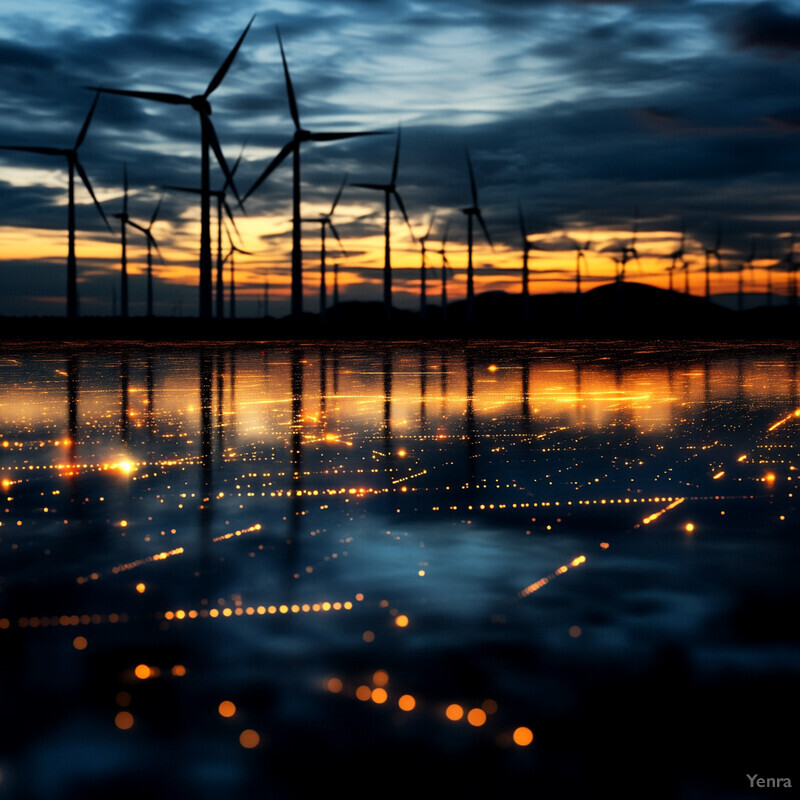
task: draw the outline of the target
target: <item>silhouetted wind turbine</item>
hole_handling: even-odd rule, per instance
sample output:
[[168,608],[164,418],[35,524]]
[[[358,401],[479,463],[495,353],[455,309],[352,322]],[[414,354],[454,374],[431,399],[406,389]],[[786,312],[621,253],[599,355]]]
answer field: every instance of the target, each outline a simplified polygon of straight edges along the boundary
[[293,219],[292,242],[291,297],[291,309],[292,321],[296,326],[300,322],[303,304],[302,269],[302,246],[300,200],[300,148],[303,141],[326,142],[376,134],[377,132],[317,133],[305,130],[301,127],[296,99],[279,30],[276,28],[281,53],[290,112],[295,126],[294,136],[283,148],[262,173],[245,195],[244,199],[250,196],[283,161],[291,153],[293,157]]
[[323,326],[326,322],[327,306],[326,257],[326,226],[330,228],[336,239],[343,255],[347,255],[341,240],[331,219],[342,193],[348,177],[346,173],[329,211],[327,214],[320,214],[318,218],[301,220],[304,222],[320,224],[321,243],[320,258],[320,322]]
[[121,228],[121,318],[127,318],[129,309],[128,290],[127,258],[126,247],[126,226],[130,220],[127,212],[128,204],[128,185],[127,168],[125,165],[123,175],[123,184],[124,188],[123,201],[123,209],[121,213],[114,214],[113,216],[120,220]]
[[201,234],[199,272],[199,313],[202,320],[209,320],[212,315],[212,275],[210,225],[210,160],[209,149],[213,149],[217,160],[238,199],[231,173],[224,158],[216,133],[210,118],[212,111],[208,98],[220,85],[231,65],[255,17],[254,14],[233,48],[208,85],[204,93],[190,97],[169,93],[110,89],[99,87],[88,87],[94,90],[114,94],[176,105],[188,105],[198,112],[201,124]]
[[334,323],[338,325],[339,301],[339,264],[337,261],[334,265],[334,276],[333,299]]
[[163,257],[156,241],[151,232],[159,212],[162,200],[162,198],[160,198],[151,217],[150,222],[147,228],[139,225],[130,219],[129,224],[140,231],[145,234],[147,242],[147,317],[153,317],[153,290],[152,267],[152,248],[154,246],[163,264],[164,262]]
[[76,169],[94,202],[109,231],[112,232],[109,222],[94,193],[88,177],[78,158],[78,151],[85,138],[99,98],[97,94],[72,149],[63,149],[48,147],[22,146],[0,146],[0,149],[66,157],[68,165],[68,245],[67,268],[67,317],[71,319],[78,317],[77,270],[75,252],[75,213],[74,190],[74,173]]
[[420,324],[424,327],[426,323],[427,297],[427,287],[426,260],[427,248],[426,246],[432,230],[435,218],[435,214],[431,214],[428,227],[426,232],[418,241],[420,245],[421,251],[420,284]]
[[750,241],[750,249],[747,257],[740,266],[739,271],[737,302],[737,307],[738,311],[742,311],[744,302],[744,272],[745,268],[749,268],[752,276],[753,264],[755,259],[756,247],[756,240],[753,236]]
[[628,243],[624,244],[620,249],[620,259],[614,259],[618,266],[616,277],[617,282],[623,283],[626,275],[626,265],[630,259],[634,259],[640,264],[639,257],[636,245],[638,230],[638,209],[636,209],[631,238]]
[[352,186],[383,192],[385,203],[385,249],[384,272],[384,321],[387,326],[391,323],[392,307],[392,285],[391,262],[390,227],[391,196],[394,196],[408,227],[413,241],[415,238],[403,202],[396,188],[396,182],[399,162],[400,142],[400,131],[398,127],[397,141],[390,182],[386,184],[357,183]]
[[787,273],[787,303],[792,306],[797,306],[797,262],[795,258],[795,235],[793,232],[790,236],[788,250],[781,260],[781,263],[786,265]]
[[235,253],[249,255],[253,255],[253,253],[242,249],[234,245],[229,232],[226,231],[230,248],[223,260],[226,261],[230,260],[230,281],[229,285],[230,307],[230,318],[235,320],[236,316],[235,279]]
[[576,306],[576,320],[579,327],[582,322],[582,311],[581,268],[583,267],[584,271],[588,271],[588,261],[586,257],[586,251],[591,249],[592,245],[591,236],[582,246],[578,241],[576,251],[575,284]]
[[681,264],[681,268],[686,270],[688,265],[684,258],[685,236],[686,238],[685,223],[681,230],[681,236],[679,246],[677,250],[672,255],[671,265],[667,269],[669,273],[669,290],[674,291],[674,271],[679,268],[678,265]]
[[710,267],[711,256],[715,256],[717,263],[717,269],[720,270],[722,265],[719,250],[721,243],[721,227],[718,223],[715,242],[714,246],[710,248],[705,248],[705,299],[710,300]]
[[473,265],[473,218],[477,218],[483,230],[489,245],[493,248],[492,241],[478,205],[478,196],[472,163],[468,151],[466,151],[466,157],[469,174],[472,203],[472,206],[461,209],[468,219],[468,257],[467,280],[467,326],[472,327],[474,323],[474,288]]
[[521,203],[518,203],[518,212],[523,255],[522,272],[522,287],[521,291],[522,309],[522,323],[525,328],[529,327],[530,317],[529,263],[529,253],[535,246],[528,240],[528,235],[525,224]]
[[[220,190],[210,190],[209,195],[217,200],[217,259],[216,282],[216,317],[220,319],[224,317],[223,249],[222,244],[223,218],[223,212],[227,215],[238,237],[240,235],[230,206],[227,201],[227,190],[230,186],[241,161],[244,149],[244,144],[239,155],[223,185]],[[170,190],[202,195],[204,190],[195,188],[168,185],[163,188]]]
[[443,328],[446,324],[447,320],[448,299],[447,294],[447,283],[448,273],[452,273],[446,253],[446,247],[450,224],[449,218],[446,224],[441,243],[441,247],[437,252],[441,257],[441,320]]

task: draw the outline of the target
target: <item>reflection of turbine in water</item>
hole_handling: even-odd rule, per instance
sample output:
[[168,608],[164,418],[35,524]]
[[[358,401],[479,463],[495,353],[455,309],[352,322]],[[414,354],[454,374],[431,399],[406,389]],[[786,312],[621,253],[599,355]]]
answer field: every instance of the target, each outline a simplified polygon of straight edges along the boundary
[[289,513],[289,527],[287,541],[285,573],[287,594],[291,594],[294,583],[292,576],[296,574],[300,555],[299,542],[300,526],[303,514],[302,485],[302,411],[304,380],[304,370],[302,352],[297,346],[291,350],[291,389],[290,448],[291,488],[291,499]]
[[419,419],[421,432],[428,429],[427,407],[427,373],[428,369],[426,347],[421,347],[419,357],[420,381],[420,404]]
[[77,357],[74,355],[70,355],[67,361],[67,404],[68,414],[69,456],[70,464],[75,464],[76,448],[78,436],[78,418],[79,408],[78,404],[79,378]]
[[221,455],[224,451],[224,382],[225,354],[221,349],[216,352],[216,377],[217,389],[216,408],[217,450]]
[[387,473],[392,473],[392,435],[391,418],[392,396],[392,350],[388,347],[384,347],[382,356],[383,390],[384,403],[383,424],[384,446],[388,465],[387,469]]
[[129,441],[129,357],[127,353],[123,353],[121,357],[120,370],[120,389],[121,407],[120,414],[120,437],[123,444],[127,445]]
[[521,411],[523,422],[523,426],[526,432],[530,429],[530,421],[531,417],[530,410],[530,388],[529,384],[530,378],[530,359],[526,358],[522,360],[521,369]]
[[466,412],[465,417],[467,448],[468,471],[470,492],[474,492],[476,475],[476,446],[474,404],[474,379],[475,375],[474,352],[468,348],[465,354],[466,394]]
[[145,414],[145,420],[151,439],[154,432],[154,394],[155,384],[153,356],[148,354],[145,361],[146,367],[146,392],[147,408]]
[[210,540],[209,535],[211,530],[212,520],[213,466],[212,432],[213,424],[213,382],[214,362],[213,355],[208,348],[202,348],[199,357],[200,430],[200,448],[201,482],[199,493],[201,500],[199,507],[200,515],[200,527],[201,543],[205,546]]
[[319,390],[320,412],[320,421],[323,426],[326,426],[327,420],[327,351],[325,347],[320,347],[319,352]]

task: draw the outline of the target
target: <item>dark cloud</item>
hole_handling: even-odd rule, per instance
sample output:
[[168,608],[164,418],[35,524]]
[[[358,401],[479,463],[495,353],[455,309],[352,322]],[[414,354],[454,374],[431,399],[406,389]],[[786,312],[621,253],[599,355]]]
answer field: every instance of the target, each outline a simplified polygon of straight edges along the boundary
[[731,27],[739,48],[759,48],[772,51],[791,52],[800,52],[800,14],[789,12],[783,4],[771,2],[764,2],[745,8],[734,17]]

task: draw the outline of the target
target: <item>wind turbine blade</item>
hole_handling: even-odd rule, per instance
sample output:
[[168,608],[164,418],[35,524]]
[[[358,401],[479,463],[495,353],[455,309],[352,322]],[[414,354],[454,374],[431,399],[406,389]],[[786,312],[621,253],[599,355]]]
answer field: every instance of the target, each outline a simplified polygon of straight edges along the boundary
[[376,135],[384,135],[387,133],[383,131],[369,131],[365,132],[351,132],[311,133],[308,138],[312,141],[322,142],[329,141],[334,141],[351,138],[358,137]]
[[446,223],[445,229],[443,234],[443,238],[441,243],[443,251],[445,247],[448,239],[449,230],[451,219],[448,219]]
[[365,188],[373,190],[388,192],[391,192],[391,187],[385,185],[364,183],[353,183],[352,186],[361,188]]
[[408,227],[412,240],[416,242],[416,238],[412,228],[404,205],[401,197],[399,193],[394,189],[392,192],[396,200]]
[[488,242],[493,250],[494,247],[487,227],[480,211],[477,211],[476,216],[482,228]]
[[223,207],[227,216],[232,224],[235,231],[240,241],[241,241],[241,236],[237,226],[229,204],[223,200]]
[[398,127],[397,136],[397,140],[392,170],[391,183],[392,187],[396,184],[397,175],[399,163],[400,145],[401,137],[401,130],[399,125]]
[[74,163],[85,186],[89,192],[95,204],[109,231],[109,232],[113,232],[106,216],[99,202],[96,197],[90,182],[88,176],[79,161],[75,159]]
[[348,176],[347,172],[344,177],[340,187],[329,212],[328,216],[332,215],[341,197],[342,193],[347,181]]
[[163,198],[163,194],[159,199],[159,200],[151,217],[149,227],[148,225],[148,230],[153,226],[159,213]]
[[[244,150],[246,145],[246,140],[243,144],[239,154],[231,170],[231,176],[235,176],[236,172],[238,169],[242,159]],[[227,179],[222,189],[223,193],[228,187]]]
[[206,99],[220,85],[232,63],[239,49],[255,18],[255,15],[253,15],[247,25],[237,42],[217,72],[212,79],[203,95]]
[[152,244],[155,248],[160,260],[161,260],[162,264],[167,264],[154,237],[148,232],[148,239]]
[[214,152],[218,162],[226,178],[226,186],[230,186],[240,205],[242,204],[242,200],[234,183],[233,178],[223,154],[214,128],[208,116],[204,112],[201,115],[203,125],[206,129],[209,142]]
[[132,220],[128,219],[127,224],[143,233],[147,236],[149,235],[149,231],[145,228]]
[[347,252],[346,252],[341,239],[335,227],[331,221],[327,219],[327,224],[328,224],[336,239],[340,247],[341,252],[346,259],[348,256]]
[[182,187],[170,185],[164,185],[163,188],[167,190],[173,191],[177,191],[187,193],[198,194],[202,194],[202,189],[186,187]]
[[293,150],[295,145],[294,140],[287,143],[245,194],[243,200],[246,200],[283,161]]
[[477,207],[478,203],[477,191],[473,169],[468,149],[466,152],[466,158],[468,167],[472,200],[473,200],[473,206]]
[[49,155],[69,156],[70,151],[62,149],[47,147],[25,146],[0,146],[0,150],[6,150],[26,152]]
[[124,164],[123,169],[123,183],[124,187],[123,204],[123,214],[127,216],[128,204],[128,181],[127,166],[128,165]]
[[111,89],[100,87],[84,87],[92,91],[114,94],[176,105],[191,105],[191,99],[184,96],[169,93],[125,90]]
[[97,92],[91,107],[77,138],[74,146],[74,150],[77,150],[81,145],[84,140],[88,130],[91,120],[99,99],[99,92]]
[[429,224],[426,232],[422,238],[422,240],[427,240],[431,234],[435,219],[435,212],[430,215]]
[[290,75],[280,32],[278,27],[276,26],[277,37],[279,42],[285,77],[286,86],[291,115],[295,125],[295,130],[300,130],[299,114],[292,82]]
[[232,250],[241,254],[250,255],[254,255],[254,253],[242,249],[234,245],[232,245]]

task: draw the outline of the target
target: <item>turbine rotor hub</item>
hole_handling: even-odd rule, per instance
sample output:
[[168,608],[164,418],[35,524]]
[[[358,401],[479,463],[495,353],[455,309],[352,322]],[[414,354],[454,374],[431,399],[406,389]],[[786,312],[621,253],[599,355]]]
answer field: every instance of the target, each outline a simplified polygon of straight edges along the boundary
[[202,95],[197,95],[190,98],[190,104],[192,108],[200,113],[204,113],[210,115],[212,111],[210,104],[206,97]]

